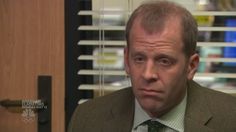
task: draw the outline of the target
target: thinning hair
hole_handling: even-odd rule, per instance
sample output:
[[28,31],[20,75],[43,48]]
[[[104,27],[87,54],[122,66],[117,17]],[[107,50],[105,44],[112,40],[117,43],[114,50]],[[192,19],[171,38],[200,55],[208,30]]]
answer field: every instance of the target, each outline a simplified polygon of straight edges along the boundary
[[130,32],[134,23],[135,20],[140,19],[140,24],[145,31],[150,34],[160,32],[167,26],[166,23],[171,18],[175,17],[179,19],[180,20],[182,43],[183,41],[183,51],[186,56],[189,57],[195,53],[196,51],[196,47],[198,31],[197,24],[194,18],[188,10],[181,6],[175,3],[168,1],[150,1],[140,5],[137,9],[134,10],[127,23],[126,28],[126,36],[127,46],[129,49],[130,41]]

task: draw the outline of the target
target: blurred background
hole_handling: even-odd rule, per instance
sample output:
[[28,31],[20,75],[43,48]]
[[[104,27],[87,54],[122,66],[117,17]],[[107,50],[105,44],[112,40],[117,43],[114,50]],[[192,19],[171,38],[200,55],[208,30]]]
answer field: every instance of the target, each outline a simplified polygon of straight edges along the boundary
[[[130,82],[124,71],[123,56],[123,48],[126,44],[124,34],[125,26],[130,14],[143,0],[91,0],[93,1],[87,2],[88,8],[82,7],[84,8],[78,11],[78,17],[82,20],[88,20],[78,24],[78,30],[80,37],[78,41],[78,47],[88,51],[78,54],[78,60],[81,63],[85,63],[89,66],[78,69],[78,74],[81,78],[91,76],[91,81],[78,84],[78,90],[95,90],[94,96],[100,96],[107,92],[117,90],[129,86]],[[194,80],[207,87],[228,93],[236,93],[236,11],[236,1],[234,0],[171,0],[184,6],[193,14],[199,25],[199,36],[197,46],[197,50],[200,55],[200,64],[198,71]]]

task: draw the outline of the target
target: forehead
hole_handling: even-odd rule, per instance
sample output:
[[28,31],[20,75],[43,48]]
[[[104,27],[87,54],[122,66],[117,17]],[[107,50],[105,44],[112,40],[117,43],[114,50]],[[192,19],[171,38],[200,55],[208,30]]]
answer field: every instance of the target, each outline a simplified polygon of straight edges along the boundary
[[[144,27],[142,26],[141,21],[140,19],[137,19],[133,24],[130,34],[130,46],[133,47],[133,46],[135,47],[139,45],[142,46],[147,46],[153,47],[151,46],[158,47],[159,45],[166,46],[171,46],[174,48],[181,48],[183,47],[182,34],[181,32],[182,30],[181,24],[179,19],[175,17],[173,17],[166,21],[164,25],[161,30],[149,31]],[[155,29],[159,29],[161,28],[157,28]]]
[[182,17],[179,15],[175,15],[171,14],[165,17],[157,19],[154,15],[154,17],[153,19],[149,18],[145,18],[144,16],[137,16],[134,20],[131,27],[130,31],[131,33],[133,29],[134,30],[138,27],[143,28],[146,32],[151,34],[154,33],[159,33],[161,32],[165,29],[170,28],[177,27],[179,31],[182,31],[183,27],[182,24]]

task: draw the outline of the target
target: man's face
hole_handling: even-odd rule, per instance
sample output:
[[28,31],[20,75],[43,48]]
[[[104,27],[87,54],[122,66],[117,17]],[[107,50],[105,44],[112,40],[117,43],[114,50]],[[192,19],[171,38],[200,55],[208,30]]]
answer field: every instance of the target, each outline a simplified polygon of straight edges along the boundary
[[180,21],[177,19],[173,20],[167,21],[166,25],[162,32],[159,32],[150,34],[144,31],[140,24],[139,20],[135,21],[131,31],[129,40],[130,43],[129,48],[125,49],[125,67],[127,74],[131,77],[132,88],[135,96],[141,106],[150,116],[154,117],[158,117],[164,114],[179,103],[183,98],[186,92],[187,82],[188,79],[192,79],[196,69],[198,62],[198,57],[196,54],[189,58],[186,58],[183,52],[183,44],[182,40],[181,33]]

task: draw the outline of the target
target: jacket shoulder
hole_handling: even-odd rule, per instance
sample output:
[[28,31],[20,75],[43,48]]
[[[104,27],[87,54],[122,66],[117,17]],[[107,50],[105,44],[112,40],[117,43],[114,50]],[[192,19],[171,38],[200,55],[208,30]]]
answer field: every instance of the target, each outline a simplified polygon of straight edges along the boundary
[[124,101],[122,100],[128,99],[126,98],[132,95],[132,93],[131,88],[127,88],[119,90],[107,95],[99,97],[86,101],[86,102],[81,104],[76,107],[79,109],[94,109],[98,110],[101,109],[107,109],[117,103],[121,103]]
[[[188,90],[188,97],[190,101],[189,107],[191,107],[190,110],[189,114],[192,111],[197,111],[198,117],[200,112],[201,113],[208,111],[208,109],[211,114],[211,118],[208,121],[206,125],[210,128],[214,129],[215,130],[232,132],[236,130],[235,121],[236,123],[236,97],[233,96],[225,93],[210,89],[210,88],[203,87],[198,84],[192,81]],[[205,107],[203,109],[202,105],[203,106]]]
[[124,106],[126,101],[132,98],[132,92],[131,88],[124,88],[126,89],[119,90],[110,94],[100,97],[95,98],[87,101],[77,106],[77,107],[74,111],[73,115],[70,122],[68,132],[73,132],[77,130],[84,130],[89,131],[90,128],[87,127],[88,124],[92,124],[94,128],[102,126],[102,125],[112,114],[111,115],[111,110],[114,106],[117,109]]

